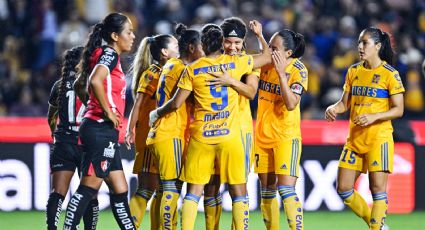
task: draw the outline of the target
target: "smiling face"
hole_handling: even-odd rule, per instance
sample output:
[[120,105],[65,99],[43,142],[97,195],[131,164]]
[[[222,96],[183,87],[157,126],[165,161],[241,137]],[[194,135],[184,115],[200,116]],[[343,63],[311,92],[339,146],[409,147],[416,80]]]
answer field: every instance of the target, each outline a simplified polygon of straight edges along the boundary
[[117,35],[119,36],[115,36],[116,40],[114,39],[116,41],[116,45],[120,52],[128,52],[131,50],[135,37],[134,33],[133,32],[133,28],[132,24],[130,20],[126,20],[128,21],[123,25],[123,29],[120,34]]
[[363,31],[360,35],[359,37],[358,44],[358,48],[359,56],[362,61],[366,61],[370,60],[379,56],[379,51],[381,47],[381,43],[375,43],[375,42],[372,38],[369,33]]
[[232,55],[240,54],[243,48],[244,39],[237,37],[228,37],[223,39],[223,49],[225,54]]

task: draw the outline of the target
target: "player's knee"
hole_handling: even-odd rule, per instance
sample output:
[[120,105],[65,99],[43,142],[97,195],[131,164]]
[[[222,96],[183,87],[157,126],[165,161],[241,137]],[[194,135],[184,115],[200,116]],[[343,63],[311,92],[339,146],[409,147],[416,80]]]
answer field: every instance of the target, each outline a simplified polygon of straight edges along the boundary
[[372,194],[374,194],[384,192],[386,191],[386,187],[385,183],[370,183],[369,187]]
[[340,182],[338,182],[337,185],[337,192],[340,193],[348,191],[353,189],[354,187],[354,185],[350,183]]

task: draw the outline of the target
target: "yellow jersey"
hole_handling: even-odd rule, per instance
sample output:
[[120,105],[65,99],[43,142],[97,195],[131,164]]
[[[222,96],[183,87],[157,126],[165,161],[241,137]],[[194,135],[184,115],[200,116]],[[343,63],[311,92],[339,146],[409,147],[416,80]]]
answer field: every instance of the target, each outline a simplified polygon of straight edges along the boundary
[[[177,138],[184,139],[186,126],[188,122],[189,117],[186,109],[186,102],[181,107],[175,111],[166,115],[158,120],[155,124],[155,126],[150,129],[147,140],[148,145],[168,139]],[[159,80],[159,84],[157,89],[156,98],[157,107],[160,107],[172,98],[177,88],[177,84],[183,71],[186,68],[182,60],[175,58],[170,58],[167,62],[163,67]]]
[[144,93],[148,97],[147,103],[140,108],[138,120],[136,124],[135,132],[136,136],[136,144],[140,150],[142,146],[146,146],[146,139],[150,128],[148,123],[149,119],[149,113],[156,108],[156,102],[155,98],[158,82],[159,76],[162,68],[155,64],[152,64],[148,69],[143,72],[138,85],[137,93]]
[[191,136],[200,142],[207,144],[216,144],[228,140],[236,135],[240,135],[240,123],[239,118],[238,93],[230,87],[224,86],[207,86],[206,80],[215,77],[210,72],[221,73],[221,67],[227,70],[230,76],[238,80],[245,74],[250,74],[253,69],[253,60],[251,55],[237,55],[231,56],[223,54],[216,58],[212,58],[204,57],[199,59],[195,62],[187,66],[185,71],[180,80],[178,87],[193,92],[195,102],[194,105],[194,119],[190,126],[190,132]]
[[[300,106],[299,102],[294,110],[290,111],[287,109],[281,94],[280,80],[278,74],[271,64],[262,68],[261,71],[259,86],[258,105],[256,127],[256,144],[263,148],[273,148],[279,145],[280,142],[290,139],[297,138],[301,139],[301,133],[300,122],[301,118],[300,111]],[[300,95],[307,90],[308,82],[308,72],[303,63],[296,58],[294,58],[285,69],[285,73],[288,80],[288,84],[292,92]]]
[[368,152],[377,139],[381,139],[392,138],[393,127],[390,120],[384,121],[378,121],[366,127],[355,125],[353,121],[355,117],[362,114],[384,112],[390,110],[390,97],[395,94],[402,93],[405,91],[398,72],[390,65],[384,62],[378,67],[374,69],[365,69],[364,62],[360,62],[349,67],[346,77],[345,83],[343,87],[344,91],[350,95],[350,130],[347,139],[347,147],[360,154]]
[[[239,98],[239,108],[240,112],[241,128],[244,133],[253,133],[253,122],[251,110],[250,105],[250,99],[240,94]],[[256,75],[259,79],[260,75],[261,69],[254,69],[251,74]]]

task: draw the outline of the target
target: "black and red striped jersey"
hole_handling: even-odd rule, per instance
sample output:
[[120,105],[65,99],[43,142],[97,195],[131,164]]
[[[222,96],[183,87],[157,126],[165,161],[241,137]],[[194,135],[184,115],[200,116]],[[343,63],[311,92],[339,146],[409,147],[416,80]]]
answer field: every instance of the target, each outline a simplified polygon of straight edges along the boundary
[[[117,52],[112,48],[108,46],[104,46],[96,49],[93,53],[90,59],[90,72],[99,65],[105,66],[109,71],[109,72],[103,83],[106,98],[110,109],[117,114],[118,119],[122,121],[124,117],[126,84],[125,75],[122,70],[120,62],[120,58]],[[84,117],[89,118],[95,120],[99,122],[103,122],[106,118],[100,104],[96,98],[93,91],[91,90],[89,85],[89,99],[86,111]]]

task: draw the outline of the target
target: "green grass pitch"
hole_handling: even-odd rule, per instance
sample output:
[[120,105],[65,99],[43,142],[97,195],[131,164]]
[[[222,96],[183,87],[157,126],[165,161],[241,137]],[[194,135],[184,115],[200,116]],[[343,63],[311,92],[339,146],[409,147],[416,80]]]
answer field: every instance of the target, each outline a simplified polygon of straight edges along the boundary
[[[305,212],[304,219],[305,229],[310,230],[358,230],[367,229],[366,225],[354,214],[348,211],[340,212],[334,212],[321,211],[317,212]],[[23,211],[21,212],[0,212],[0,229],[4,230],[27,229],[46,229],[45,224],[45,213],[34,211]],[[390,214],[387,219],[387,223],[391,230],[414,230],[425,229],[425,212],[417,212],[409,214]],[[105,210],[100,213],[98,225],[98,230],[113,230],[118,229],[112,214],[110,210]],[[250,212],[250,224],[249,229],[254,230],[258,230],[265,229],[260,211]],[[220,225],[220,229],[226,230],[230,229],[231,221],[231,212],[223,212]],[[195,229],[205,229],[205,225],[203,213],[199,212],[197,218]],[[149,229],[149,216],[146,215],[142,224],[141,229]],[[280,229],[289,229],[281,212],[281,220]],[[64,212],[62,212],[61,220],[59,229],[62,229]],[[83,229],[81,225],[80,229]]]

